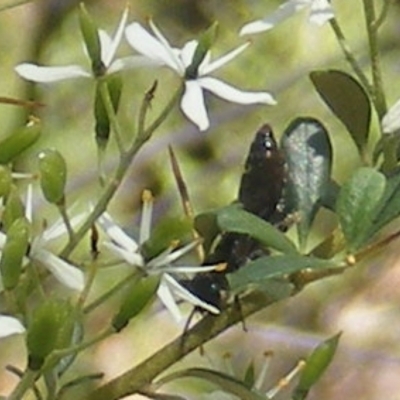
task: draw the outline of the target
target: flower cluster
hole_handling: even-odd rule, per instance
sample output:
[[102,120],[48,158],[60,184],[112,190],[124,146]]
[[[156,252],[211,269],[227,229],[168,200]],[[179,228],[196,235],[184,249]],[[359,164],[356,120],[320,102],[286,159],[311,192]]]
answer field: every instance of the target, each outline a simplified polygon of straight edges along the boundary
[[[195,40],[189,41],[180,49],[173,47],[161,33],[152,21],[148,21],[153,35],[149,33],[139,24],[135,22],[127,26],[128,10],[125,10],[113,39],[103,30],[98,31],[101,53],[102,75],[109,75],[127,69],[142,67],[157,67],[164,66],[173,70],[184,82],[185,90],[181,100],[181,109],[186,116],[202,130],[206,130],[210,123],[205,104],[203,91],[208,91],[225,100],[240,104],[254,104],[258,103],[271,105],[275,104],[274,98],[267,92],[254,92],[242,91],[224,82],[209,75],[235,58],[249,46],[249,41],[218,59],[211,61],[211,53],[207,49],[201,62],[197,67],[195,73],[187,74],[188,68],[193,65],[199,42]],[[86,78],[91,77],[98,78],[98,71],[91,72],[78,65],[74,65],[51,67],[46,67],[28,63],[22,63],[15,68],[16,72],[22,77],[33,82],[50,83],[78,77]],[[116,58],[116,53],[122,39],[124,31],[128,43],[141,55],[135,55],[123,58]]]
[[140,225],[139,242],[126,234],[123,229],[116,224],[108,213],[103,213],[97,221],[106,234],[108,238],[103,244],[120,259],[132,266],[139,268],[147,275],[159,275],[161,278],[157,294],[159,298],[177,322],[181,320],[182,316],[175,299],[178,298],[188,302],[195,306],[217,315],[220,311],[215,307],[203,301],[195,296],[182,285],[176,277],[177,275],[202,273],[217,269],[218,265],[203,266],[173,265],[173,263],[192,250],[199,244],[198,241],[194,241],[180,248],[176,248],[176,242],[153,258],[148,261],[142,253],[142,246],[150,237],[152,217],[153,199],[149,191],[144,191],[143,196],[143,206]]

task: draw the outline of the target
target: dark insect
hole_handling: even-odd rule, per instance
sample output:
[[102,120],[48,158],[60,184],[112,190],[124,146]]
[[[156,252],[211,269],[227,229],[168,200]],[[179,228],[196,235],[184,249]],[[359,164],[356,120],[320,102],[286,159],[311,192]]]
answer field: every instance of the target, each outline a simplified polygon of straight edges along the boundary
[[[277,225],[284,219],[282,200],[286,174],[284,158],[275,140],[270,125],[265,124],[258,130],[252,143],[245,164],[245,170],[241,178],[238,196],[238,200],[246,211],[250,212],[267,221]],[[242,266],[249,260],[256,258],[266,252],[260,248],[257,241],[247,235],[231,232],[223,233],[220,240],[214,251],[206,258],[204,265],[220,263],[227,263],[226,269],[221,272],[210,272],[196,275],[193,279],[181,281],[190,291],[202,300],[220,309],[222,305],[222,293],[228,290],[229,286],[225,274],[233,272]]]

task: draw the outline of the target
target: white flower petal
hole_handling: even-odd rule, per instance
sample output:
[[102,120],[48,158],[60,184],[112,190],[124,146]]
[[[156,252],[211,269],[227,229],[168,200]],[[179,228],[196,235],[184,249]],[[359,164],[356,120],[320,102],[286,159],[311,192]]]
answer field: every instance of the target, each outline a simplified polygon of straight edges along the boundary
[[321,26],[334,17],[334,12],[329,0],[314,0],[311,5],[311,8],[309,20],[316,25]]
[[185,82],[185,91],[182,97],[181,102],[181,108],[185,115],[194,123],[198,126],[201,131],[206,130],[209,126],[210,122],[207,113],[204,102],[204,98],[201,86],[198,84],[198,80],[189,80]]
[[123,13],[119,24],[116,31],[113,39],[112,39],[107,47],[103,49],[103,43],[102,46],[102,60],[107,68],[111,65],[111,63],[115,56],[118,47],[122,39],[125,27],[127,22],[129,9],[126,7]]
[[105,212],[97,220],[102,229],[103,229],[109,238],[126,251],[134,253],[138,250],[138,246],[137,242],[128,235],[114,222],[109,214]]
[[27,220],[31,223],[32,223],[33,219],[33,188],[32,184],[29,184],[27,188],[26,200],[25,205],[25,216]]
[[400,98],[388,111],[384,116],[382,120],[382,129],[384,133],[390,134],[400,130]]
[[164,279],[164,275],[161,280],[160,284],[158,288],[157,295],[161,301],[171,314],[177,323],[181,322],[181,321],[183,317],[177,304],[172,294],[167,282]]
[[257,20],[244,25],[241,29],[239,34],[240,36],[250,34],[258,33],[269,30],[285,20],[301,9],[305,7],[314,0],[290,0],[278,7],[278,9],[269,16],[261,20]]
[[111,38],[105,30],[101,29],[98,30],[98,31],[100,43],[101,57],[102,62],[103,62],[105,67],[107,68],[111,62],[113,58],[109,59],[109,54],[111,54],[112,39]]
[[159,42],[155,37],[151,35],[138,23],[129,24],[125,30],[126,38],[129,44],[139,53],[150,58],[163,65],[167,65],[178,73],[181,73],[180,67],[178,66],[177,57],[171,57],[171,53],[166,50],[162,43]]
[[80,77],[91,77],[91,74],[78,65],[74,65],[53,67],[44,67],[33,64],[23,63],[15,67],[15,71],[23,78],[31,81],[42,83],[49,83]]
[[153,196],[149,190],[144,190],[142,196],[142,203],[143,201],[142,209],[140,226],[139,239],[139,243],[142,244],[149,239],[152,221],[153,207]]
[[0,338],[1,338],[15,334],[19,334],[25,332],[25,328],[24,327],[19,320],[13,317],[4,315],[0,315]]
[[261,103],[271,105],[277,104],[272,95],[267,92],[254,92],[242,91],[215,78],[209,77],[203,77],[197,79],[197,83],[203,88],[213,93],[219,97],[225,100],[236,103],[241,104],[252,104]]
[[199,74],[200,76],[208,74],[218,69],[232,60],[245,50],[250,44],[250,42],[247,42],[233,50],[221,57],[213,61],[206,64],[203,60],[203,62],[199,67]]
[[192,63],[195,52],[198,45],[198,41],[196,40],[191,40],[184,45],[180,52],[180,57],[184,66],[185,69]]
[[194,295],[189,291],[170,275],[164,273],[163,277],[169,286],[170,289],[178,296],[182,299],[188,302],[197,307],[199,307],[211,313],[216,314],[220,313],[219,309],[203,301]]
[[7,239],[6,235],[2,232],[0,232],[0,249],[4,249],[3,248],[6,242],[6,237]]
[[199,243],[198,241],[194,241],[182,247],[177,250],[171,252],[172,249],[168,249],[167,251],[163,252],[158,256],[150,261],[148,265],[149,265],[149,267],[157,268],[161,266],[170,264],[171,262],[175,261],[195,248]]
[[46,250],[42,249],[32,249],[31,254],[31,258],[43,264],[54,276],[59,282],[71,289],[79,291],[83,290],[85,286],[85,279],[84,275],[82,271],[71,264],[65,261]]
[[180,274],[193,274],[214,271],[219,268],[219,265],[210,265],[204,266],[206,265],[194,266],[187,266],[181,265],[183,266],[166,266],[161,268],[160,271],[167,273]]
[[[41,238],[43,243],[46,243],[59,237],[67,233],[67,230],[64,221],[60,217],[56,222],[49,227],[42,233]],[[82,212],[72,217],[70,220],[71,227],[74,228],[81,224],[84,221],[88,214],[86,212]]]
[[111,242],[103,242],[104,246],[106,247],[126,261],[129,265],[141,267],[145,264],[144,263],[142,256],[138,253],[127,250],[118,246]]

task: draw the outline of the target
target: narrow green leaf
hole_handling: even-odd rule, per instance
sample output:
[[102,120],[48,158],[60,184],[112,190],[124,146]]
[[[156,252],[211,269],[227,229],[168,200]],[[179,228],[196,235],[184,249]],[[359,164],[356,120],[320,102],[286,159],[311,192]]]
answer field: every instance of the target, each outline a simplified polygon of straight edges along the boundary
[[228,278],[231,289],[235,291],[240,291],[245,289],[250,285],[262,285],[264,282],[274,278],[281,278],[287,275],[306,269],[320,269],[333,268],[337,265],[330,261],[307,256],[297,255],[277,255],[275,256],[268,256],[257,258],[257,259],[246,264],[246,266],[229,275]]
[[320,378],[332,361],[336,352],[341,333],[339,333],[334,336],[319,344],[308,357],[306,360],[306,367],[301,371],[299,382],[294,391],[293,398],[295,400],[301,400],[305,399],[310,389]]
[[384,175],[372,168],[363,167],[357,170],[349,180],[343,185],[338,197],[336,208],[340,224],[347,243],[348,251],[353,252],[360,248],[369,238],[371,227],[375,219],[377,210],[385,190],[386,182]]
[[250,389],[241,381],[231,376],[218,371],[202,368],[191,368],[184,370],[175,372],[163,378],[158,384],[164,384],[180,378],[187,378],[189,377],[203,379],[216,385],[226,392],[230,393],[242,399],[251,400],[265,400],[265,396]]
[[275,249],[284,253],[295,254],[297,253],[295,245],[280,231],[271,224],[236,206],[223,208],[218,214],[217,217],[218,224],[223,231],[233,232],[247,234],[257,240],[266,247]]
[[306,241],[311,225],[320,206],[322,198],[326,198],[331,180],[332,150],[330,140],[327,132],[323,125],[317,120],[309,117],[301,117],[292,121],[284,133],[281,140],[281,145],[284,152],[288,167],[288,181],[286,193],[286,202],[289,208],[297,211],[300,215],[300,221],[298,225],[298,232],[300,244],[303,249],[306,245]]
[[342,71],[336,70],[326,70],[324,71],[314,71],[310,73],[310,78],[320,96],[332,111],[341,121],[346,127],[354,141],[361,153],[367,144],[371,115],[371,108],[369,99],[363,87],[351,76]]

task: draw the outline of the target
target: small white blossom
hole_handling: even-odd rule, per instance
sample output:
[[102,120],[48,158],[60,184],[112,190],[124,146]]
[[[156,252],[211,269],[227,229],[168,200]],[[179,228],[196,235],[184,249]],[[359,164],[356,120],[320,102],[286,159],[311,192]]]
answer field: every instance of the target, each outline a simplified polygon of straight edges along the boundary
[[200,307],[214,314],[218,314],[219,310],[215,307],[201,300],[195,296],[174,278],[174,274],[192,274],[214,270],[218,267],[216,266],[178,266],[171,264],[195,248],[199,243],[195,241],[183,247],[176,249],[176,244],[173,244],[160,254],[149,260],[145,261],[144,257],[141,252],[141,246],[150,236],[150,230],[152,215],[152,198],[150,192],[145,191],[143,197],[143,205],[140,228],[139,241],[136,241],[125,233],[112,219],[108,213],[104,213],[99,217],[98,222],[101,227],[107,235],[109,239],[104,242],[105,246],[128,264],[142,269],[147,275],[160,275],[161,279],[157,294],[159,298],[178,323],[183,318],[175,300],[175,296],[190,303],[196,307]]
[[128,42],[137,52],[150,58],[155,62],[169,67],[185,80],[185,91],[181,100],[181,109],[186,116],[202,130],[206,130],[210,124],[205,104],[203,90],[208,91],[225,100],[240,104],[251,104],[260,103],[272,105],[276,103],[272,95],[266,92],[252,92],[242,91],[218,79],[208,75],[232,60],[248,47],[248,42],[212,62],[210,52],[208,52],[198,67],[195,76],[187,76],[188,68],[192,64],[196,49],[199,43],[194,40],[187,42],[182,49],[173,48],[151,20],[149,24],[154,36],[150,34],[138,23],[133,23],[127,26],[125,33]]
[[[123,14],[113,39],[103,30],[98,30],[101,50],[101,58],[106,74],[111,74],[121,70],[126,69],[146,66],[155,64],[150,59],[139,55],[115,59],[117,49],[122,39],[128,16],[128,9],[126,9]],[[42,83],[49,83],[56,82],[68,79],[83,77],[88,78],[92,77],[93,73],[84,68],[79,65],[73,65],[49,67],[39,66],[35,64],[27,63],[23,63],[16,66],[15,70],[22,78],[32,81]]]
[[390,134],[394,133],[398,133],[400,130],[400,99],[394,103],[394,104],[388,111],[384,116],[382,120],[382,127],[383,133]]
[[25,328],[24,327],[19,320],[13,317],[5,315],[0,314],[0,338],[2,338],[15,334],[20,334],[25,332]]
[[280,6],[278,8],[275,12],[263,19],[251,22],[243,26],[240,31],[240,35],[252,34],[270,30],[278,24],[284,21],[299,11],[307,7],[310,7],[309,21],[314,24],[321,26],[334,17],[334,12],[329,0],[288,0]]
[[[63,285],[73,290],[82,291],[85,285],[85,278],[82,271],[70,263],[55,255],[46,249],[48,242],[57,238],[66,233],[66,228],[63,221],[60,219],[39,235],[35,236],[32,240],[29,253],[26,262],[30,260],[38,263],[48,269],[51,274]],[[33,216],[32,203],[32,186],[30,185],[28,189],[25,214],[28,221],[32,222]],[[79,214],[72,218],[70,222],[72,227],[79,225],[85,217],[85,214]],[[5,241],[5,235],[0,232],[0,246],[3,235]]]

